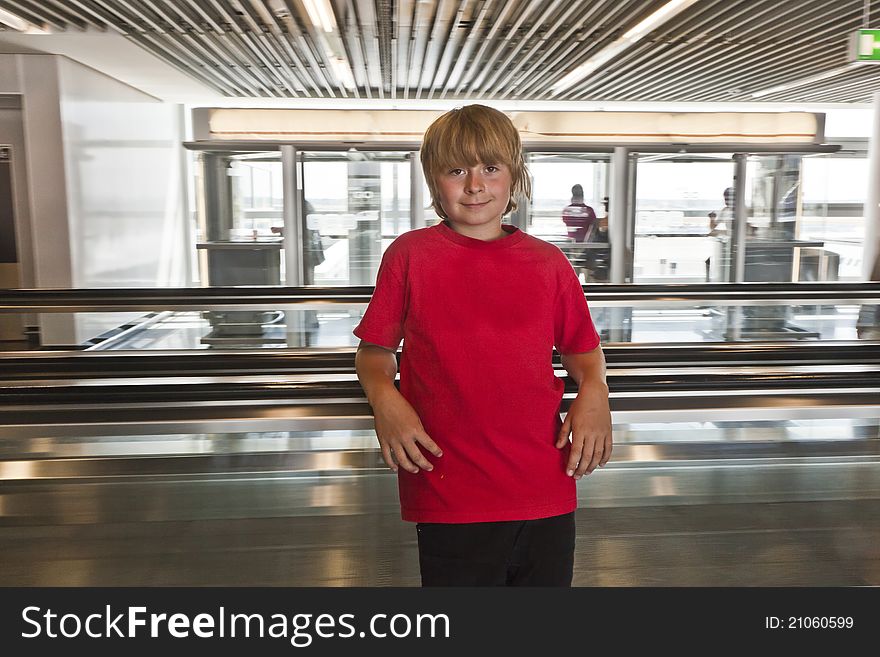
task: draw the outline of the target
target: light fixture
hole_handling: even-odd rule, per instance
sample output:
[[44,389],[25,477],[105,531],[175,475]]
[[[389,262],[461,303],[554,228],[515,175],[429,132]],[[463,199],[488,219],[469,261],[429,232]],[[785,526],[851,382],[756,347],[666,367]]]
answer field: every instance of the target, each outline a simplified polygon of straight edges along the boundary
[[757,98],[800,87],[816,82],[847,73],[852,70],[863,65],[863,62],[851,62],[849,64],[817,74],[758,91],[751,94],[752,98]]
[[621,52],[640,40],[654,28],[672,18],[694,4],[698,0],[672,0],[629,30],[622,36],[595,54],[555,83],[550,90],[550,95],[555,96],[587,77],[593,72]]
[[316,27],[323,28],[325,32],[330,33],[336,29],[336,23],[332,8],[329,3],[329,0],[302,0],[304,6],[312,23]]
[[25,32],[30,27],[30,23],[29,23],[20,17],[4,9],[0,9],[0,23],[1,23],[19,32]]

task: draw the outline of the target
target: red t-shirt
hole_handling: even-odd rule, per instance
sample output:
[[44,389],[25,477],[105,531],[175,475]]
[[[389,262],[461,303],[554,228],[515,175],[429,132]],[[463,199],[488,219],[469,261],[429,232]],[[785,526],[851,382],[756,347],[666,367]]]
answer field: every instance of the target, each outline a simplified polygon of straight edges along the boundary
[[398,469],[399,489],[403,520],[419,522],[462,523],[536,519],[572,512],[577,505],[575,480],[565,474],[568,450],[554,447],[561,424],[559,409],[565,384],[552,371],[552,347],[564,354],[589,352],[600,344],[580,283],[567,259],[558,248],[510,226],[503,226],[508,236],[490,242],[463,236],[442,223],[402,234],[388,248],[383,257],[372,299],[354,334],[364,341],[395,350],[403,338],[399,389],[418,414],[427,433],[444,452],[440,459],[423,450],[435,469],[414,474]]

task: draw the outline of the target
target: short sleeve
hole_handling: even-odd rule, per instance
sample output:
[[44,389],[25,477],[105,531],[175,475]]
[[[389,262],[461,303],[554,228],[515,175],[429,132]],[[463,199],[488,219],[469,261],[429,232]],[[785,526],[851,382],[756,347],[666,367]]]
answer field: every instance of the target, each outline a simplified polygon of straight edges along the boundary
[[390,254],[391,248],[384,255],[377,276],[376,286],[370,302],[362,319],[353,332],[355,336],[367,342],[393,350],[397,349],[403,337],[403,327],[406,309],[406,290],[400,268]]
[[594,326],[581,284],[570,264],[565,260],[566,270],[560,273],[560,288],[557,294],[554,309],[554,345],[560,354],[584,353],[594,350],[601,342]]

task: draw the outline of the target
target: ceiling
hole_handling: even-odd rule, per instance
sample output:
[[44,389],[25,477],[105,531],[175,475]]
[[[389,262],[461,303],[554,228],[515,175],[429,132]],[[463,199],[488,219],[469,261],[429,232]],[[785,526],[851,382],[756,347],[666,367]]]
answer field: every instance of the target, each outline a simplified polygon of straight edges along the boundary
[[[631,44],[620,39],[669,0],[178,0],[0,0],[0,8],[52,34],[106,34],[127,39],[199,84],[229,98],[507,99],[627,102],[680,102],[869,103],[880,86],[880,64],[849,65],[849,35],[858,28],[880,23],[880,0],[866,4],[865,0],[684,0],[681,11],[671,12]],[[557,85],[566,75],[597,56],[601,62],[590,74],[563,89]],[[39,51],[41,36],[6,27],[6,31]],[[766,91],[788,83],[801,83],[787,90]]]

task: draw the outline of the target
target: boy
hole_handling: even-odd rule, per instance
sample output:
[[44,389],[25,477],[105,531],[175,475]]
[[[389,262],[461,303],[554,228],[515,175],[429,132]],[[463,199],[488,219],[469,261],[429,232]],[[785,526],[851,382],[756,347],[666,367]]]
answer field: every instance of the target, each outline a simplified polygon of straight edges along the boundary
[[[515,208],[515,196],[529,196],[530,186],[517,130],[503,113],[485,106],[471,105],[443,114],[426,131],[420,156],[435,210],[444,222],[400,235],[384,253],[371,303],[354,333],[361,340],[356,357],[357,373],[374,413],[376,430],[385,463],[397,472],[403,520],[416,521],[422,585],[516,585],[571,586],[575,534],[576,480],[607,463],[613,449],[604,359],[579,281],[561,250],[501,222],[502,216]],[[565,384],[552,373],[552,352],[554,344],[580,390],[563,423],[558,412]],[[402,338],[404,342],[399,393],[393,384],[397,369],[395,353]]]

